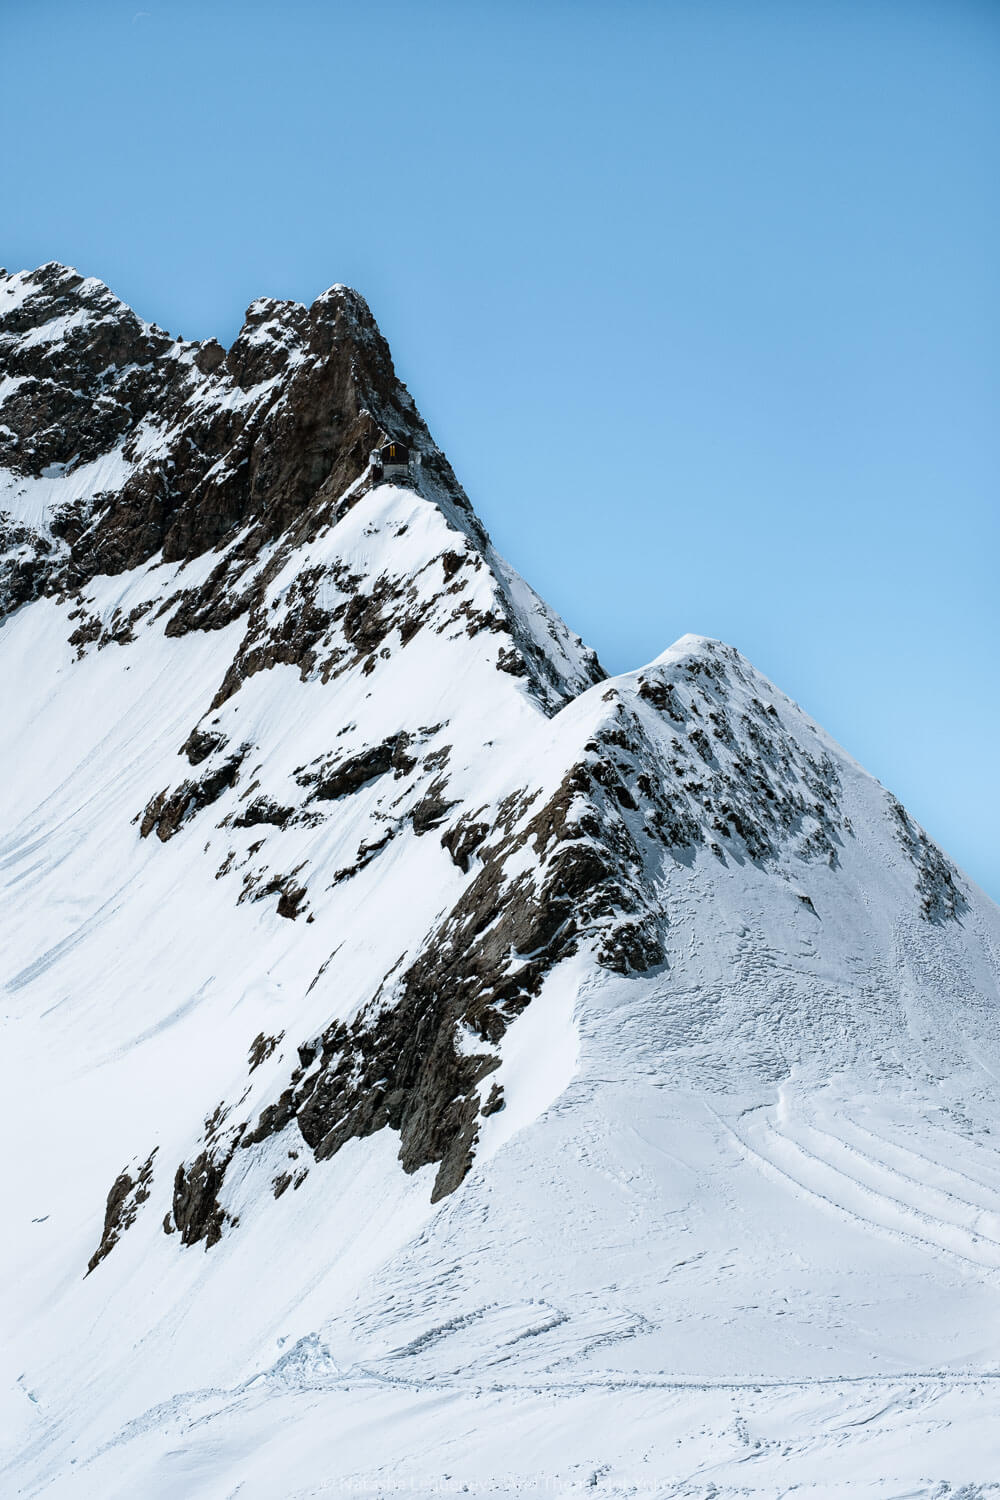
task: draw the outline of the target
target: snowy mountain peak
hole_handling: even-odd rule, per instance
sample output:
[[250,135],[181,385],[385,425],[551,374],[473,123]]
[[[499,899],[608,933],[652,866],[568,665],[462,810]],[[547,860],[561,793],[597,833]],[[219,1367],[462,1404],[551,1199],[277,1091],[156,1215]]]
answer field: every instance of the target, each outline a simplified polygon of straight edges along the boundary
[[[404,387],[364,299],[336,285],[309,306],[259,297],[231,347],[171,339],[92,280],[53,264],[0,279],[0,692],[0,755],[11,815],[1,841],[9,1108],[34,1128],[5,1189],[17,1372],[10,1400],[12,1481],[23,1494],[167,1494],[176,1422],[210,1430],[210,1492],[233,1494],[244,1480],[221,1459],[277,1392],[309,1429],[316,1393],[391,1392],[395,1401],[532,1391],[656,1401],[663,1382],[838,1377],[847,1368],[914,1370],[913,1340],[887,1310],[898,1284],[936,1296],[953,1335],[938,1364],[974,1358],[976,1299],[1000,1274],[1000,1173],[995,1148],[1000,915],[886,791],[730,645],[687,635],[644,668],[607,679],[595,656],[497,554]],[[408,447],[406,463],[381,464],[387,438]],[[850,1269],[866,1259],[883,1302]]]
[[[511,636],[508,671],[523,672],[543,700],[556,704],[601,673],[593,654],[583,649],[496,557],[465,495],[394,371],[389,351],[362,297],[338,284],[310,307],[260,297],[232,346],[181,343],[139,319],[100,283],[52,263],[36,272],[9,277],[0,291],[0,431],[7,442],[0,459],[0,607],[9,610],[38,595],[79,591],[98,575],[121,575],[153,562],[190,565],[175,596],[142,597],[135,608],[172,610],[166,628],[171,634],[249,617],[254,651],[262,652],[269,627],[255,610],[273,580],[318,543],[378,481],[371,454],[389,435],[406,441],[411,453],[407,488],[441,511],[455,544],[442,531],[442,551],[471,547],[492,578],[479,617],[489,628]],[[309,655],[320,627],[321,565],[285,596],[277,654],[284,662]],[[134,632],[143,616],[134,612],[103,626],[89,616],[72,632],[81,645]],[[397,608],[409,583],[391,558],[369,579],[376,592],[392,591]],[[377,565],[366,557],[356,582]],[[78,593],[78,615],[87,615],[86,598]],[[465,589],[465,573],[450,591]]]

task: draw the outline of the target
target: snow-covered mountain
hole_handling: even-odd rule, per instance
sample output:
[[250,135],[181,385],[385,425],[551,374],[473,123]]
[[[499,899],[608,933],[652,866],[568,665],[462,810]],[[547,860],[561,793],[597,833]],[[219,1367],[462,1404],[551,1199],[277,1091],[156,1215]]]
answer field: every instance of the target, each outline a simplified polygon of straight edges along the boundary
[[[4,1495],[276,1500],[331,1494],[860,1495],[981,1495],[1000,1487],[1000,915],[881,786],[729,645],[687,636],[642,670],[614,678],[497,554],[403,386],[363,299],[336,286],[310,307],[259,299],[232,348],[183,342],[140,320],[100,283],[53,264],[0,279],[0,513],[4,1094],[14,1127],[4,1169]],[[372,453],[389,437],[410,446],[409,473],[381,483]]]

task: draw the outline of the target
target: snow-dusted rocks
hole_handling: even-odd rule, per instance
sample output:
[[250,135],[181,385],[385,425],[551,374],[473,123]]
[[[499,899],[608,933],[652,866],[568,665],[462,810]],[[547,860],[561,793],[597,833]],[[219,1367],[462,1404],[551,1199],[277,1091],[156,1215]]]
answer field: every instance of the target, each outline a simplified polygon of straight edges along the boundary
[[[0,509],[4,510],[0,750],[9,811],[0,838],[4,890],[5,1100],[25,1139],[5,1162],[6,1488],[25,1495],[302,1497],[330,1492],[684,1494],[803,1493],[935,1494],[996,1479],[1000,1367],[994,1336],[1000,1291],[999,916],[893,798],[730,646],[688,636],[644,669],[614,679],[495,553],[394,370],[362,299],[338,286],[309,307],[258,299],[234,347],[183,343],[142,322],[99,283],[55,265],[0,280]],[[406,484],[376,483],[370,454],[391,433],[416,455]]]

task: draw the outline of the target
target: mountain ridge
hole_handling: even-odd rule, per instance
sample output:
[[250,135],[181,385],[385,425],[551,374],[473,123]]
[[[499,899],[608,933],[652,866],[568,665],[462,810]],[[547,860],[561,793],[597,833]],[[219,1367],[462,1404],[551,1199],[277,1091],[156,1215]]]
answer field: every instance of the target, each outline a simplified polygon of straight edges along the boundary
[[[1000,1272],[1000,1174],[995,1149],[1000,914],[886,791],[792,701],[725,643],[687,635],[647,666],[614,677],[498,555],[394,370],[365,304],[336,287],[308,308],[258,299],[232,348],[179,344],[126,310],[103,286],[53,264],[0,282],[0,418],[4,569],[2,766],[12,811],[2,842],[8,1092],[32,1139],[8,1168],[13,1347],[8,1472],[25,1494],[231,1493],[284,1494],[250,1464],[255,1390],[285,1393],[310,1453],[317,1390],[355,1423],[354,1393],[384,1388],[405,1426],[430,1391],[458,1413],[466,1400],[511,1401],[501,1422],[533,1424],[532,1389],[567,1404],[572,1439],[537,1460],[571,1494],[591,1443],[583,1401],[634,1388],[636,1430],[666,1476],[653,1393],[672,1381],[897,1377],[937,1350],[935,1367],[989,1381],[996,1363],[977,1339]],[[621,1479],[596,1477],[597,1493],[631,1494],[643,1478],[604,1416],[595,1427]],[[406,438],[415,460],[400,483],[379,482],[371,455],[385,436]],[[179,1433],[198,1452],[201,1419],[238,1457],[207,1447],[196,1487],[174,1469]],[[941,1309],[923,1345],[895,1309],[899,1283]],[[781,1472],[781,1445],[748,1395],[763,1462]],[[386,1486],[405,1478],[407,1458],[387,1437]],[[462,1415],[431,1422],[439,1449],[455,1443]],[[301,1494],[323,1474],[320,1449],[301,1469]],[[802,1439],[795,1473],[815,1478],[810,1437]],[[743,1444],[711,1407],[713,1442]],[[268,1451],[299,1464],[275,1432]]]

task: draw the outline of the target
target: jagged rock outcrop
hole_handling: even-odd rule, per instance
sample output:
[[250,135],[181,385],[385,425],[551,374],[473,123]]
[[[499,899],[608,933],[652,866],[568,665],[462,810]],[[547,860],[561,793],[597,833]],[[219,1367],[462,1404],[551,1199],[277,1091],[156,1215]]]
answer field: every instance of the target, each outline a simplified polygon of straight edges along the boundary
[[[55,263],[0,280],[0,614],[44,592],[77,590],[97,574],[118,574],[151,561],[187,562],[218,551],[220,560],[198,581],[157,602],[171,636],[247,619],[245,643],[220,688],[221,702],[246,675],[281,661],[310,669],[332,617],[317,601],[323,570],[300,570],[277,627],[260,609],[269,584],[360,498],[372,481],[371,452],[388,433],[404,439],[414,454],[414,477],[461,534],[441,561],[446,585],[466,565],[481,566],[489,542],[461,487],[394,371],[391,356],[363,298],[345,286],[334,286],[310,307],[261,297],[251,305],[238,338],[227,352],[213,341],[187,344],[140,320],[100,282]],[[409,582],[383,576],[359,594],[357,579],[340,575],[345,646],[358,657],[368,657],[393,629],[419,630],[424,617]],[[518,635],[516,613],[501,592],[497,607],[479,612],[462,602],[468,630],[491,629],[515,637],[504,651],[503,671],[515,663],[555,703],[565,691],[547,655],[529,633]],[[104,630],[85,620],[72,634],[77,647],[129,639],[138,615]],[[594,654],[577,651],[585,682],[601,674]]]
[[99,1245],[90,1259],[87,1269],[88,1276],[112,1250],[124,1232],[135,1222],[139,1209],[149,1199],[156,1151],[155,1147],[144,1162],[123,1170],[115,1180],[108,1194],[105,1210],[104,1224]]
[[0,367],[5,378],[0,413],[0,464],[22,478],[70,478],[114,455],[117,485],[80,496],[77,517],[88,522],[85,532],[62,512],[52,528],[66,546],[52,583],[70,588],[98,572],[120,572],[162,552],[165,561],[198,556],[249,523],[240,554],[246,560],[291,527],[302,541],[325,519],[324,505],[340,500],[368,470],[371,449],[387,430],[401,435],[422,454],[431,473],[446,479],[459,506],[465,498],[394,373],[389,352],[363,299],[345,287],[334,287],[309,308],[264,297],[251,304],[239,337],[227,352],[214,343],[185,343],[142,321],[101,283],[54,263],[0,282]]

